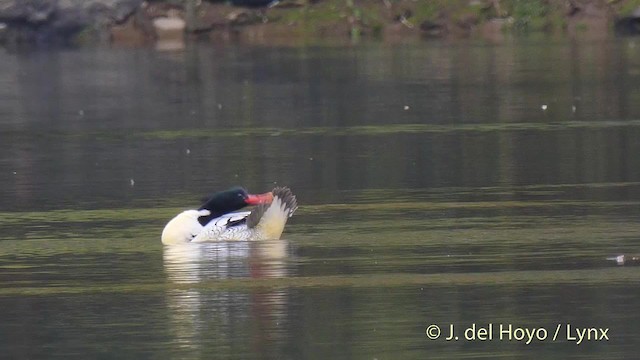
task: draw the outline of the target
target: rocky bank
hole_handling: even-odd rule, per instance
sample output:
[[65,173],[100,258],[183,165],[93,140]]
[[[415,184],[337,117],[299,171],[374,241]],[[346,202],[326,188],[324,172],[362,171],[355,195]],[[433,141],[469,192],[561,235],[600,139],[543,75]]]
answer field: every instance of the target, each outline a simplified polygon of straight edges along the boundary
[[640,33],[640,0],[279,0],[232,0],[228,1],[184,0],[147,1],[141,0],[0,0],[0,41],[6,45],[27,43],[34,44],[52,44],[69,43],[80,44],[107,43],[142,45],[165,39],[181,42],[185,39],[203,39],[213,41],[260,43],[282,43],[323,41],[354,41],[364,38],[372,38],[384,41],[401,41],[433,37],[475,37],[496,38],[511,33],[563,33],[579,37],[607,36],[614,32],[630,35]]

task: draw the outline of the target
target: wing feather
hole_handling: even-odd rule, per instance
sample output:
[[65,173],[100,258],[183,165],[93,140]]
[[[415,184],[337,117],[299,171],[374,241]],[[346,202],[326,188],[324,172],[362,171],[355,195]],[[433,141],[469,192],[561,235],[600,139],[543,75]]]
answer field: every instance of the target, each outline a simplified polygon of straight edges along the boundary
[[238,212],[226,214],[212,220],[206,225],[198,235],[193,238],[192,242],[203,242],[210,241],[213,239],[220,239],[228,230],[231,227],[237,226],[246,222],[246,219],[250,213],[248,210],[244,212]]
[[205,230],[210,227],[219,227],[226,226],[230,223],[239,222],[237,221],[242,221],[247,218],[250,213],[248,210],[243,212],[238,212],[226,214],[214,219],[205,226]]

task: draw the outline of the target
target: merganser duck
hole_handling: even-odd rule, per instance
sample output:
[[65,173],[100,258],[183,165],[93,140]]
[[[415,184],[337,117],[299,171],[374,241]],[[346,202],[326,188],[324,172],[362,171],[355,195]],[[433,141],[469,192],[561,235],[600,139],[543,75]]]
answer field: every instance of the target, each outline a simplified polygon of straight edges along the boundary
[[[279,239],[289,217],[291,217],[297,208],[297,199],[287,187],[276,187],[272,192],[256,195],[247,193],[245,189],[238,187],[214,194],[197,210],[187,210],[174,217],[164,228],[161,239],[163,244],[172,245],[193,242],[204,242],[226,240],[254,240]],[[257,205],[252,211],[234,212],[248,205]]]

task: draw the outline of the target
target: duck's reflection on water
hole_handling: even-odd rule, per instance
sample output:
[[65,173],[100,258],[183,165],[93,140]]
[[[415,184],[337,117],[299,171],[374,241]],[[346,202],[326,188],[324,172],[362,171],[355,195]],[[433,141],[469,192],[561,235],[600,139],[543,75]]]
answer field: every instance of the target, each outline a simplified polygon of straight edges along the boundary
[[[253,287],[229,290],[215,286],[216,280],[232,281],[238,279],[244,281],[248,278],[258,282],[262,279],[283,277],[287,276],[286,261],[288,257],[288,244],[286,240],[274,241],[236,242],[216,242],[165,247],[163,252],[164,268],[169,282],[182,285],[167,291],[167,303],[172,325],[172,331],[177,351],[203,354],[202,344],[213,342],[215,346],[245,346],[259,347],[255,351],[263,352],[268,351],[269,344],[282,335],[285,324],[285,313],[288,294],[286,289],[253,288]],[[183,287],[188,284],[199,284],[212,283],[211,287],[205,286]],[[237,338],[247,339],[247,343],[237,344]]]
[[269,241],[231,241],[178,245],[165,247],[163,252],[164,268],[169,280],[179,284],[197,283],[207,280],[241,278],[274,278],[287,276],[285,262],[287,255],[288,243],[284,240],[271,240]]

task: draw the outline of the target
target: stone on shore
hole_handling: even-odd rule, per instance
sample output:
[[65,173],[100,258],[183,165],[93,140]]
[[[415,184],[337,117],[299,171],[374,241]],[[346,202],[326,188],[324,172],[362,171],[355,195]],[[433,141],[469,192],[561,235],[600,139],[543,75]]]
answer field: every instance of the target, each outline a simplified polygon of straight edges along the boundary
[[159,50],[179,50],[185,48],[184,38],[184,34],[186,26],[185,20],[175,14],[169,14],[172,16],[166,17],[160,17],[153,20],[153,26],[155,30],[156,38],[156,48]]
[[6,26],[4,41],[63,42],[87,29],[101,30],[126,21],[135,12],[139,9],[144,0],[0,0],[0,22]]

